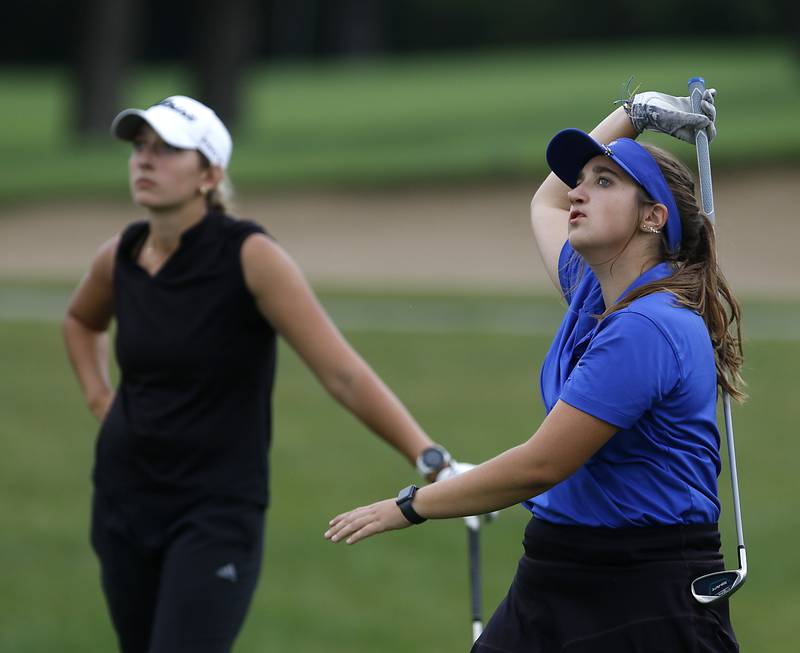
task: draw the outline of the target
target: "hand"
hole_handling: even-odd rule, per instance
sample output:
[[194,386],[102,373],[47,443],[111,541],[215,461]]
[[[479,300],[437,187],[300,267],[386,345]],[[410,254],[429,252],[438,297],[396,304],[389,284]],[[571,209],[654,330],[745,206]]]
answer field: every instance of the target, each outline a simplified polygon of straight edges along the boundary
[[416,459],[416,468],[418,473],[429,483],[435,482],[438,472],[449,465],[452,459],[450,453],[441,445],[434,443],[421,451]]
[[452,461],[448,466],[439,471],[439,472],[435,479],[436,481],[440,481],[448,479],[470,470],[476,466],[472,464]]
[[329,523],[329,529],[324,533],[324,537],[334,543],[344,539],[347,544],[353,544],[370,536],[387,531],[405,528],[412,524],[405,518],[393,499],[388,499],[368,506],[358,508],[334,517]]
[[646,92],[634,95],[630,102],[629,113],[632,124],[639,134],[646,129],[669,134],[677,138],[694,144],[696,130],[705,129],[710,142],[716,135],[715,121],[716,117],[715,99],[716,89],[706,89],[703,93],[700,105],[702,113],[693,113],[691,99],[687,97],[678,97],[656,92]]
[[87,403],[90,411],[98,421],[102,423],[109,411],[114,398],[113,392],[107,391],[96,397],[91,398]]

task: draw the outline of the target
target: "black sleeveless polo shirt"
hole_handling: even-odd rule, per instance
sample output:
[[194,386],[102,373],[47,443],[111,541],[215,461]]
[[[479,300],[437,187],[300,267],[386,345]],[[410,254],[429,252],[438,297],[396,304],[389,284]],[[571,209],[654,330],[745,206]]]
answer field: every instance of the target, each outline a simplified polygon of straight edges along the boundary
[[98,436],[94,474],[95,490],[135,521],[174,514],[176,510],[207,498],[228,498],[266,505],[268,501],[268,450],[271,437],[271,396],[275,372],[276,336],[273,327],[263,318],[245,284],[240,259],[241,244],[248,235],[265,231],[254,223],[211,212],[182,234],[179,247],[153,277],[136,263],[137,255],[150,230],[146,222],[131,223],[121,236],[113,271],[114,312],[117,323],[115,346],[121,375],[116,395]]

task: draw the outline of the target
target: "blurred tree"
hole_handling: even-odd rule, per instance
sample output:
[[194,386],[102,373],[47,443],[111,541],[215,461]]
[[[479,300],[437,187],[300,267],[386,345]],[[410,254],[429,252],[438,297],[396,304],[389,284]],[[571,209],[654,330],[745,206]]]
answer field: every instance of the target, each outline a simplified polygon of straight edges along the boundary
[[[259,23],[260,3],[256,0],[196,0],[186,21],[185,6],[171,8],[180,11],[171,14],[168,7],[156,8],[135,0],[85,0],[79,3],[75,18],[76,22],[72,93],[75,120],[79,136],[86,137],[107,133],[110,119],[123,107],[123,92],[129,68],[136,54],[135,46],[154,38],[168,44],[173,42],[169,32],[161,36],[157,25],[173,26],[176,41],[190,51],[187,62],[192,74],[195,96],[213,108],[228,125],[234,127],[239,117],[242,99],[243,79],[248,64],[254,55],[255,28]],[[152,20],[145,36],[141,29],[145,15]]]
[[360,56],[383,52],[386,48],[385,20],[386,16],[386,0],[340,0],[336,3],[332,3],[334,12],[328,24],[332,34],[333,51],[349,56]]
[[780,10],[778,15],[791,39],[796,62],[800,64],[800,4],[795,0],[781,0]]
[[132,47],[138,31],[140,12],[137,0],[86,0],[79,3],[76,15],[77,23],[72,93],[75,120],[79,135],[86,137],[107,133],[110,119],[120,108],[122,91],[132,56]]
[[271,56],[281,58],[289,57],[296,58],[315,56],[324,57],[341,55],[358,57],[385,51],[387,47],[387,0],[272,0],[268,32],[270,36],[268,49],[261,47],[259,52],[266,52]]
[[266,44],[262,44],[261,50],[280,57],[302,57],[313,51],[316,39],[316,30],[317,4],[316,0],[273,0],[267,28],[268,38]]
[[[720,38],[764,36],[794,37],[798,28],[798,0],[673,0],[667,13],[659,3],[643,3],[639,0],[609,0],[604,4],[591,0],[576,0],[566,3],[507,0],[493,3],[479,0],[262,0],[253,3],[255,12],[249,26],[267,35],[256,43],[255,55],[326,56],[351,51],[417,52],[435,50],[473,50],[477,48],[526,47],[555,42],[574,43],[620,41],[645,38]],[[27,64],[31,63],[62,64],[77,36],[67,27],[75,15],[80,16],[80,49],[88,45],[86,38],[92,32],[84,18],[105,8],[107,21],[117,16],[123,23],[128,20],[117,8],[120,0],[80,0],[70,3],[59,0],[6,0],[3,5],[6,29],[0,42],[0,63]],[[140,58],[150,62],[174,61],[186,56],[198,32],[194,17],[208,9],[205,1],[128,0],[122,4],[149,18],[146,31],[140,31],[135,42]],[[113,29],[103,29],[93,35],[112,40]],[[212,8],[225,12],[229,3],[222,1]]]
[[191,66],[196,88],[195,94],[197,98],[212,107],[228,126],[233,127],[240,117],[245,71],[254,55],[256,28],[259,24],[261,3],[255,0],[196,0],[193,10],[197,23],[194,29],[194,39]]

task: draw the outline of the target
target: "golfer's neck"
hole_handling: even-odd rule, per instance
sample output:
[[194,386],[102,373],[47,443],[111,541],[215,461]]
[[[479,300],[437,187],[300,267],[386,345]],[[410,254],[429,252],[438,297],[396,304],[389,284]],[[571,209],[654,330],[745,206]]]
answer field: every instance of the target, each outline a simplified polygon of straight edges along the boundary
[[148,209],[151,243],[160,250],[166,252],[174,251],[179,244],[181,234],[202,220],[207,211],[204,199],[200,197],[200,201],[188,203],[182,206],[161,210]]
[[621,296],[633,282],[647,270],[657,264],[657,260],[647,260],[639,257],[631,258],[620,257],[612,262],[607,262],[597,265],[589,265],[600,283],[605,307],[607,309],[619,300]]

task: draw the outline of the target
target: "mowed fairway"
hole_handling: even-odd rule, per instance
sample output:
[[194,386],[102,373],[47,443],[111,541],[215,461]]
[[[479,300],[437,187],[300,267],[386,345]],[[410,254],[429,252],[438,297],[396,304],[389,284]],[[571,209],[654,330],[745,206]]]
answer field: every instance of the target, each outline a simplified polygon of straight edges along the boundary
[[[470,641],[465,528],[459,520],[430,523],[350,547],[329,545],[321,536],[328,519],[338,511],[392,494],[415,478],[411,468],[328,398],[292,352],[281,347],[277,393],[272,492],[262,582],[236,651],[372,652],[377,651],[467,651]],[[85,409],[63,353],[57,319],[68,291],[64,285],[0,284],[0,446],[0,558],[3,562],[3,590],[0,594],[0,651],[20,653],[47,651],[114,651],[114,640],[100,592],[97,565],[88,543],[89,478],[96,427]],[[523,296],[326,294],[322,298],[356,347],[398,393],[430,433],[463,459],[476,463],[526,438],[542,419],[536,375],[559,310],[555,300]],[[746,349],[750,402],[734,410],[744,522],[752,576],[730,603],[743,651],[783,652],[794,636],[800,605],[795,583],[800,567],[793,552],[800,537],[800,521],[794,508],[800,443],[795,436],[800,413],[796,395],[800,342],[787,324],[798,324],[800,305],[756,302],[745,307],[752,324]],[[500,600],[513,574],[526,514],[513,507],[482,532],[486,613]],[[730,566],[735,565],[735,540],[726,469],[722,476],[724,550]]]

